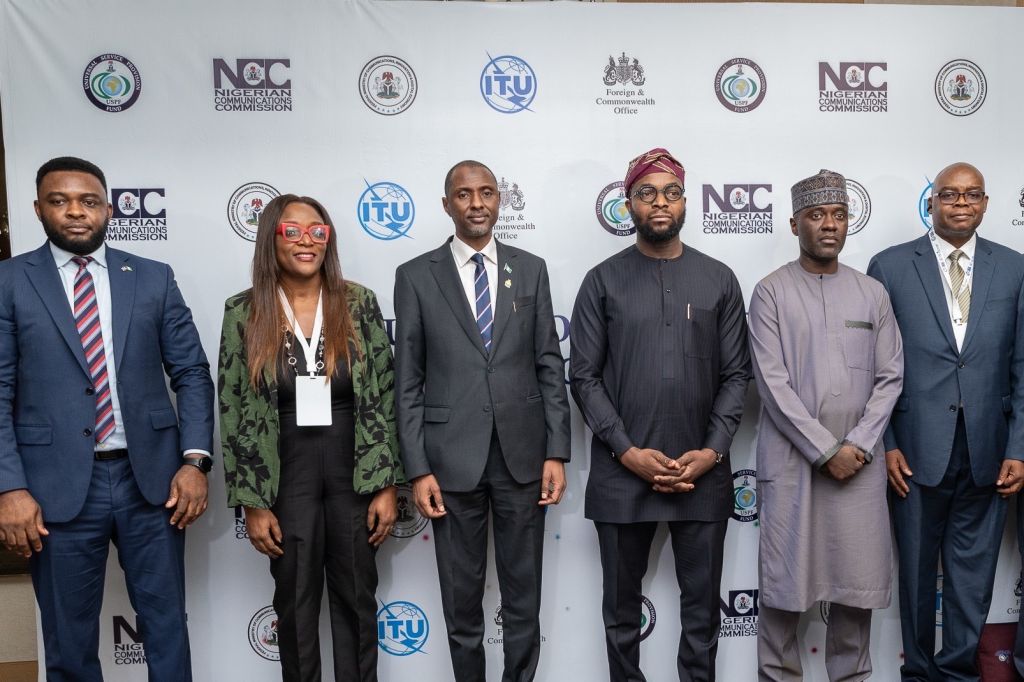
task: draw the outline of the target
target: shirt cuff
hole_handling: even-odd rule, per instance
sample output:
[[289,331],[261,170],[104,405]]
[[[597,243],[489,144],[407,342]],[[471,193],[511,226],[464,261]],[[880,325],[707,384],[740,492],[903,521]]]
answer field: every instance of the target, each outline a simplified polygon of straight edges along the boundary
[[840,450],[843,445],[843,440],[837,440],[835,444],[820,457],[814,464],[815,469],[820,469]]
[[211,453],[205,450],[199,449],[188,449],[183,454],[183,458],[187,457],[191,455],[198,455],[206,457],[212,457]]

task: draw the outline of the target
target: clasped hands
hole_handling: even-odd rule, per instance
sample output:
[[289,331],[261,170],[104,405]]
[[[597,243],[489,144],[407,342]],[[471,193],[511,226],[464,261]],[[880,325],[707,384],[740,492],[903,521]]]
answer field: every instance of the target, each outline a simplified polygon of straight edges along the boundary
[[716,465],[718,455],[713,449],[706,448],[684,452],[678,459],[672,459],[656,449],[632,447],[619,456],[621,463],[638,476],[652,485],[654,491],[665,493],[688,492],[695,488],[695,481]]

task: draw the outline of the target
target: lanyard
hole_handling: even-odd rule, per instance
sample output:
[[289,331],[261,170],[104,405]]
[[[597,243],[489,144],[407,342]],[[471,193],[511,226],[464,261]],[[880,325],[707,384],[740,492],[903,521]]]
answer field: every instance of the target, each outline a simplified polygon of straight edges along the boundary
[[288,320],[294,331],[294,336],[302,349],[305,358],[307,371],[310,377],[314,377],[318,369],[315,356],[322,330],[323,321],[322,290],[319,294],[312,333],[312,344],[307,340],[295,316],[292,308],[283,290],[279,287],[278,292],[282,307]]
[[[959,302],[953,289],[949,271],[950,264],[949,259],[943,256],[938,243],[938,238],[933,229],[929,229],[928,235],[938,262],[939,267],[950,293],[951,307],[955,307],[958,315],[951,314],[951,318],[954,324],[963,324],[962,320],[963,312],[959,307]],[[961,286],[971,288],[973,281],[972,277],[974,264],[974,258],[970,258],[967,266],[964,270],[964,278]]]

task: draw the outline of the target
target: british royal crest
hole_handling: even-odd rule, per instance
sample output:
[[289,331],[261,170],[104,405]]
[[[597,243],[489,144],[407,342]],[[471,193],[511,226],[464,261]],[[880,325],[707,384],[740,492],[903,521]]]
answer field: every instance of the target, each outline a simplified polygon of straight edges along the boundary
[[609,56],[608,64],[604,68],[604,74],[603,81],[605,85],[610,86],[630,83],[636,86],[643,86],[645,82],[644,70],[635,57],[631,63],[624,52],[623,52],[617,63],[613,57]]
[[514,182],[510,185],[503,176],[501,180],[498,184],[500,199],[500,209],[503,210],[509,208],[514,211],[522,211],[525,207],[525,199],[524,194],[519,188],[518,184]]

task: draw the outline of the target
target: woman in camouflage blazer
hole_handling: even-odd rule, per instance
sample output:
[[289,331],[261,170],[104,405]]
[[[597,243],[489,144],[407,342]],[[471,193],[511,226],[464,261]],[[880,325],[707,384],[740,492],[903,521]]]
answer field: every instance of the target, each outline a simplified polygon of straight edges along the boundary
[[[387,538],[397,517],[396,484],[404,481],[396,437],[392,351],[374,292],[342,277],[334,228],[324,207],[312,198],[284,195],[269,202],[259,218],[253,261],[253,287],[226,300],[220,349],[219,373],[220,429],[229,506],[243,505],[251,544],[271,559],[282,671],[284,680],[320,680],[319,617],[325,574],[329,594],[335,679],[377,682],[376,548]],[[297,333],[310,338],[317,367],[329,389],[331,420],[324,426],[300,426],[299,378],[305,378],[305,360],[299,365]],[[320,313],[322,307],[322,331],[309,333]]]

